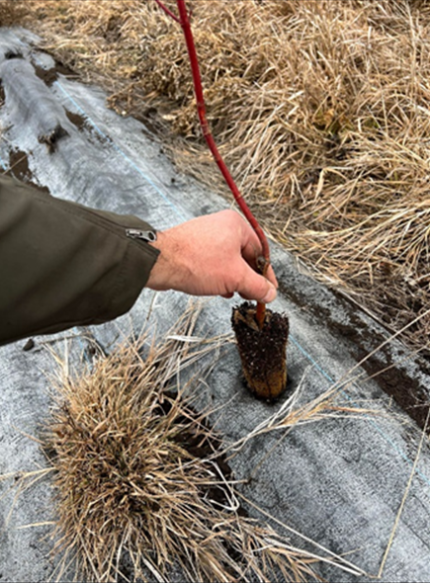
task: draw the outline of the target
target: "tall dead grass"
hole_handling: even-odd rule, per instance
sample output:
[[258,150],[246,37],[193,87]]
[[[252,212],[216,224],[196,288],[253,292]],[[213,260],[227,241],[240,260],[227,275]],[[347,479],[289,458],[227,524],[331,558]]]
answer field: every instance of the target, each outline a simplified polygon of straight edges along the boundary
[[[316,267],[322,278],[354,295],[358,301],[370,307],[387,324],[397,330],[423,312],[430,296],[429,251],[429,216],[430,6],[421,0],[260,0],[193,0],[193,23],[212,128],[221,150],[251,206],[271,234],[302,259]],[[98,3],[81,0],[36,0],[24,3],[28,12],[28,25],[42,32],[52,50],[65,61],[83,72],[103,78],[114,93],[112,105],[140,116],[153,105],[178,138],[171,151],[180,167],[222,191],[223,185],[202,143],[193,98],[191,78],[181,29],[149,0],[102,0]],[[429,342],[430,320],[424,317],[407,335],[410,341],[421,347]]]

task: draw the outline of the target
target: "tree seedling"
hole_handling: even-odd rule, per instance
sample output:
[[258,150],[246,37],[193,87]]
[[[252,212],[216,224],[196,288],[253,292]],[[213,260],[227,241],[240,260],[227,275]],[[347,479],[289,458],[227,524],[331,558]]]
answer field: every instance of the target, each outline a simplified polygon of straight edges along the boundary
[[[267,309],[264,303],[258,301],[255,307],[247,301],[233,309],[232,325],[235,332],[245,378],[251,392],[258,397],[271,401],[279,397],[286,388],[287,380],[286,349],[289,327],[288,318],[284,315],[278,314]],[[177,0],[178,15],[174,14],[161,0],[156,0],[157,4],[172,18],[181,25],[185,37],[192,74],[198,114],[204,138],[241,211],[256,233],[261,243],[262,253],[256,260],[255,270],[265,277],[270,264],[270,252],[268,242],[263,230],[249,208],[233,179],[217,147],[208,124],[199,64],[188,12],[185,0]]]

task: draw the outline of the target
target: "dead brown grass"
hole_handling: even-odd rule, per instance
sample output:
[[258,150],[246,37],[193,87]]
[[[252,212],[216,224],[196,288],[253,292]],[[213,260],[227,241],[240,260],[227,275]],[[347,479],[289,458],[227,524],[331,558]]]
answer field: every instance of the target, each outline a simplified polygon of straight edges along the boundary
[[[317,563],[324,562],[356,576],[367,575],[359,567],[286,524],[257,505],[243,493],[243,486],[259,472],[262,464],[288,436],[291,429],[328,419],[375,415],[371,409],[352,407],[341,398],[340,391],[357,380],[354,368],[324,393],[309,402],[301,398],[306,378],[291,395],[265,419],[236,441],[223,442],[222,436],[211,429],[210,420],[220,421],[226,404],[214,410],[202,409],[201,390],[207,390],[207,375],[233,341],[233,333],[211,338],[197,336],[196,328],[200,307],[191,304],[165,337],[150,341],[148,334],[134,341],[131,336],[106,356],[95,343],[92,363],[69,355],[69,345],[64,343],[64,355],[53,353],[59,367],[53,382],[53,403],[50,418],[44,420],[38,438],[26,435],[41,445],[47,457],[47,467],[0,476],[5,494],[16,492],[6,522],[8,526],[21,495],[47,477],[54,492],[53,520],[20,526],[26,528],[49,526],[55,543],[53,550],[56,567],[48,580],[61,581],[75,568],[75,581],[167,581],[172,572],[193,581],[259,581],[263,582],[320,580],[314,569]],[[269,434],[279,436],[269,450],[264,452],[245,480],[237,481],[228,465],[251,441]],[[290,534],[304,542],[306,550],[293,546]],[[261,519],[251,518],[244,510],[244,504],[251,514]],[[276,531],[267,525],[266,520],[276,525]]]
[[[186,383],[177,383],[189,366],[212,352],[225,338],[186,342],[194,332],[197,312],[190,308],[163,341],[143,346],[142,341],[123,344],[107,357],[100,355],[91,370],[74,375],[63,358],[58,388],[58,403],[44,432],[43,444],[49,456],[54,486],[56,493],[56,549],[63,557],[54,579],[62,580],[63,571],[72,561],[77,565],[77,580],[107,581],[144,579],[149,575],[163,582],[172,569],[178,567],[190,581],[303,581],[316,576],[312,569],[313,563],[323,560],[355,574],[363,573],[347,561],[314,543],[322,557],[294,548],[288,540],[272,529],[244,515],[238,502],[237,484],[226,471],[225,454],[220,442],[208,425],[208,413],[193,413],[193,399],[197,396],[203,368]],[[321,398],[301,411],[293,408],[293,397],[274,418],[255,430],[255,436],[324,417],[324,405],[332,416],[331,398],[326,402]],[[244,445],[242,440],[228,449],[237,451]]]
[[[193,0],[193,23],[213,131],[228,163],[252,207],[272,235],[318,271],[325,280],[345,290],[374,311],[388,325],[397,330],[423,312],[430,296],[429,251],[429,190],[430,8],[427,2],[416,0],[327,0]],[[150,105],[157,107],[165,123],[182,139],[171,149],[179,166],[222,191],[223,185],[201,141],[182,31],[149,0],[102,0],[98,3],[81,0],[36,0],[24,3],[29,13],[27,24],[43,33],[48,45],[64,60],[81,71],[103,79],[115,94],[110,101],[118,108],[142,115]],[[408,332],[408,340],[421,348],[429,343],[430,321],[427,316]]]
[[13,2],[9,0],[0,0],[0,26],[11,26],[15,24],[20,23],[22,19],[26,13],[26,8],[19,3]]

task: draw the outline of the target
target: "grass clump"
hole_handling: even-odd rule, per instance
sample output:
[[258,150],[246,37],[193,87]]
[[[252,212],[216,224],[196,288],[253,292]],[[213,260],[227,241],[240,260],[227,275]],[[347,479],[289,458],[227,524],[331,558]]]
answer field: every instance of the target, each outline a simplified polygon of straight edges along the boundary
[[163,581],[173,567],[178,568],[191,581],[272,580],[279,576],[282,580],[301,581],[308,575],[314,577],[310,566],[316,558],[292,547],[274,531],[245,516],[240,510],[231,476],[219,450],[219,443],[206,421],[206,415],[193,412],[191,397],[185,397],[191,385],[187,384],[177,392],[177,375],[209,348],[200,345],[197,354],[175,336],[149,348],[143,357],[136,344],[124,345],[107,357],[99,357],[91,371],[73,380],[68,372],[59,385],[59,402],[45,431],[44,444],[55,473],[54,481],[57,514],[56,551],[61,552],[63,569],[71,561],[76,561],[78,577],[97,581],[136,580],[151,576]]

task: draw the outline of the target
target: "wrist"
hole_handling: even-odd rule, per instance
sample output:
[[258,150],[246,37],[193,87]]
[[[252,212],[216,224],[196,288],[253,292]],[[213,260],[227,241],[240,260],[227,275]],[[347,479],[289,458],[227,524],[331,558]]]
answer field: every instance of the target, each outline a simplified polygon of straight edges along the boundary
[[175,228],[162,232],[157,232],[157,240],[149,244],[160,252],[156,262],[151,270],[149,278],[146,287],[158,291],[163,291],[171,289],[181,289],[181,283],[184,279],[184,274],[187,270],[184,258],[187,254],[183,243],[179,238],[175,236]]
[[151,289],[160,291],[164,289],[164,282],[167,265],[168,254],[166,249],[165,240],[165,233],[158,231],[157,234],[157,240],[149,243],[148,244],[160,252],[154,265],[151,270],[146,286]]

